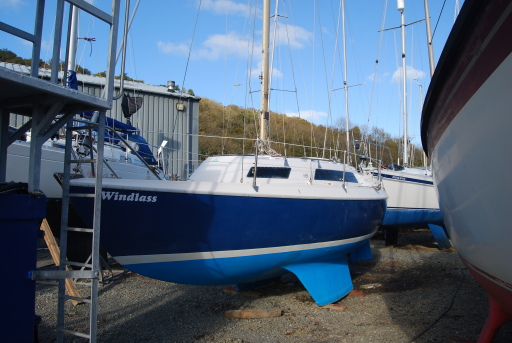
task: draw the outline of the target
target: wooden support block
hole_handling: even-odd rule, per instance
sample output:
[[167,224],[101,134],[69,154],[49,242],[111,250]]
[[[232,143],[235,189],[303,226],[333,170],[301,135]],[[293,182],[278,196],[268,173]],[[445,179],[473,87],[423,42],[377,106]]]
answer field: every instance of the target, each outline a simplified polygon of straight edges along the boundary
[[[55,238],[48,223],[46,219],[43,219],[40,228],[45,233],[44,238],[47,246],[51,254],[53,260],[56,266],[60,266],[60,251],[59,247],[56,242]],[[76,297],[81,297],[75,284],[72,279],[65,279],[65,286],[67,291],[69,295]],[[71,300],[74,306],[84,302],[82,302],[75,300]]]
[[237,294],[238,292],[235,288],[231,287],[230,287],[223,289],[223,293],[230,294]]
[[362,297],[367,295],[363,292],[359,290],[353,290],[347,295],[354,297]]
[[232,310],[224,312],[227,319],[246,319],[265,318],[278,317],[282,315],[282,310],[278,309],[267,309],[269,310],[261,309],[252,309],[248,310]]
[[371,283],[373,284],[369,284],[361,285],[360,288],[363,289],[371,289],[378,288],[382,287],[382,284],[378,283]]

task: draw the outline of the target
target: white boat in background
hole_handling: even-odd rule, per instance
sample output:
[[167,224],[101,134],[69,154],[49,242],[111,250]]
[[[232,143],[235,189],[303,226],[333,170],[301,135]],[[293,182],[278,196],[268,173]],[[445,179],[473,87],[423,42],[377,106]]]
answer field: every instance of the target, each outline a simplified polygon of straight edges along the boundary
[[[139,135],[138,129],[110,118],[107,122],[104,146],[103,173],[103,178],[115,178],[159,180],[164,177],[153,154],[145,139]],[[45,142],[41,148],[40,191],[47,197],[46,210],[46,218],[56,238],[60,236],[62,205],[62,188],[59,177],[64,172],[65,140],[64,135],[56,135],[56,137]],[[6,180],[14,182],[27,183],[29,178],[30,143],[30,135],[28,134],[13,142],[7,149],[7,158]],[[82,177],[95,179],[93,172],[95,168],[93,164],[88,162],[96,153],[95,132],[84,132],[75,135],[73,141],[73,159],[77,161],[71,167],[73,177]],[[85,261],[90,253],[89,247],[90,243],[89,234],[72,232],[70,236],[70,249],[68,249],[68,257]],[[80,226],[81,220],[72,209],[69,217]]]
[[[167,181],[104,179],[102,185],[101,242],[112,256],[127,268],[139,274],[166,281],[188,284],[211,285],[237,284],[240,290],[260,285],[289,271],[298,277],[318,305],[325,305],[341,299],[353,289],[348,263],[352,260],[371,258],[370,238],[375,234],[384,215],[387,196],[378,180],[369,172],[360,172],[349,165],[335,160],[278,156],[269,147],[265,130],[269,112],[268,106],[269,44],[270,0],[265,0],[263,14],[263,42],[261,106],[261,139],[257,141],[254,155],[209,156],[191,175],[186,181]],[[87,224],[91,225],[93,200],[89,197],[76,197],[71,200]],[[93,193],[95,184],[89,179],[71,180],[71,192],[84,194]],[[112,216],[111,213],[128,213],[140,215]]]
[[407,102],[407,87],[405,43],[404,1],[400,0],[397,2],[401,17],[402,43],[402,102],[404,134],[403,139],[403,166],[393,164],[380,171],[383,181],[383,185],[389,197],[385,216],[382,225],[385,233],[387,246],[397,242],[399,228],[420,228],[429,226],[440,248],[447,248],[451,246],[444,229],[442,216],[433,183],[431,171],[426,168],[415,168],[409,167],[409,148]]
[[380,171],[382,178],[383,185],[389,197],[388,200],[386,214],[382,223],[384,231],[386,229],[386,244],[395,244],[397,240],[398,228],[418,228],[429,227],[438,243],[440,248],[448,248],[450,245],[443,228],[443,220],[433,183],[432,174],[430,170],[417,168],[410,168],[393,165]]
[[[142,105],[142,98],[123,94],[124,80],[120,81],[120,95],[116,97],[128,122],[126,123],[107,117],[105,121],[104,158],[103,177],[139,179],[162,179],[158,164],[145,138],[140,135],[140,130],[130,124],[130,117],[137,112]],[[62,174],[64,169],[65,141],[66,129],[63,128],[41,146],[41,161],[39,190],[47,196],[49,220],[60,224],[60,215],[54,216],[52,212],[60,212],[60,200],[62,196],[62,188],[55,174]],[[26,133],[27,129],[24,124],[21,128],[10,128],[11,133],[18,139],[8,146],[6,180],[25,183],[29,180],[30,140],[30,131]],[[68,52],[67,69],[66,75],[62,75],[68,88],[78,90],[78,80],[76,70],[76,55],[78,36],[79,10],[72,10],[70,26],[71,44]],[[94,159],[96,154],[96,145],[97,131],[85,129],[74,133],[72,159],[76,161]],[[75,162],[71,167],[72,173],[77,176],[94,178],[94,165],[90,163]],[[72,123],[84,127],[90,123],[96,121],[95,112],[76,113]],[[118,55],[126,50],[126,42],[122,41]],[[44,69],[38,69],[38,77],[44,77]],[[124,75],[125,57],[120,69]],[[125,35],[130,27],[126,27]],[[12,64],[8,68],[15,68]]]
[[[129,144],[128,146],[113,137],[108,138],[104,145],[104,173],[103,177],[139,179],[157,179],[160,174],[157,168],[157,161],[149,149],[144,139],[138,135],[132,140],[132,134],[124,132],[124,136]],[[42,147],[40,190],[50,199],[60,199],[62,195],[62,188],[54,176],[55,173],[62,173],[64,168],[64,158],[65,140],[63,136],[45,142]],[[30,144],[30,134],[23,140],[17,140],[9,146],[7,158],[7,175],[6,180],[17,182],[27,182]],[[73,145],[76,157],[88,158],[91,153],[95,154],[95,143],[91,146],[88,138],[82,137],[76,137]],[[72,169],[75,173],[84,177],[93,177],[91,163],[74,163]],[[144,144],[147,146],[144,152],[140,151]],[[141,159],[134,153],[137,149]]]
[[512,73],[512,1],[466,0],[445,46],[428,91],[422,114],[422,139],[424,150],[432,160],[434,181],[445,223],[452,242],[465,265],[487,293],[489,301],[489,315],[478,342],[491,342],[499,327],[504,323],[512,320],[512,250],[510,246],[512,241],[512,185],[507,171],[512,167],[510,157],[512,146],[509,136],[512,125],[512,84],[510,80]]

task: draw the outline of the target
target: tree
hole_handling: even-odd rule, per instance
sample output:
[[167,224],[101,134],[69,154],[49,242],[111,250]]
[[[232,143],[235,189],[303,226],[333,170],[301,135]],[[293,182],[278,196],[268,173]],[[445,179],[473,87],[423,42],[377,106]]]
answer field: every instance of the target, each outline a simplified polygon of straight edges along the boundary
[[[129,77],[127,73],[124,73],[123,79],[126,81],[129,81],[142,83],[145,81],[141,80],[136,80],[130,77]],[[121,75],[117,76],[116,75],[115,79],[121,79]],[[103,77],[106,77],[106,72],[103,72]]]
[[7,49],[1,49],[0,52],[0,61],[6,62],[8,63],[19,64],[29,66],[31,65],[31,59],[24,59],[18,56],[13,52],[12,52]]
[[[252,108],[247,109],[234,105],[225,106],[208,98],[202,98],[199,105],[199,153],[203,155],[254,153],[254,140],[259,130],[259,111]],[[315,125],[303,119],[296,117],[289,117],[283,114],[271,112],[270,117],[269,139],[277,143],[271,143],[272,148],[283,155],[297,157],[306,156],[343,158],[335,149],[346,150],[346,136],[344,122],[337,127],[326,127],[322,125]],[[359,154],[367,154],[374,158],[381,159],[384,166],[397,162],[401,138],[393,138],[390,134],[379,128],[362,128],[353,125],[350,131],[350,138],[363,140],[379,144],[378,150],[374,144],[371,151],[365,150],[361,143],[359,150],[354,151],[352,145],[350,150]],[[410,165],[421,165],[422,150],[412,145],[414,159]],[[324,152],[324,138],[327,133],[327,140],[326,150]],[[362,131],[371,132],[363,137]],[[246,138],[246,140],[234,139],[233,138]],[[383,145],[389,148],[382,148]]]

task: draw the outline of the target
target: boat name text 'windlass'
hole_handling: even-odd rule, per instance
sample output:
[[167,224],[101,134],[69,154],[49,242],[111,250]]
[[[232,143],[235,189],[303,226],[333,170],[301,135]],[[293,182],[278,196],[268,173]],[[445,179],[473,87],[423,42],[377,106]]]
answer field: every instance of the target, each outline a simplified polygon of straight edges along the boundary
[[102,199],[105,200],[123,201],[148,202],[156,202],[157,200],[157,196],[153,196],[139,195],[139,193],[132,193],[129,195],[124,194],[120,194],[117,192],[102,192]]

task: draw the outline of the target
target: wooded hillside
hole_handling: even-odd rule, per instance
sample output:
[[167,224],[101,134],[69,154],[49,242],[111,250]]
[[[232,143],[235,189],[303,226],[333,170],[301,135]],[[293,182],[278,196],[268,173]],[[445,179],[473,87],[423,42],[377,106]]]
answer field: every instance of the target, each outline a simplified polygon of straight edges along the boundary
[[[255,152],[254,139],[259,128],[259,111],[254,109],[247,109],[232,105],[225,106],[208,98],[202,98],[199,107],[199,154],[205,156],[219,154],[246,154]],[[322,157],[332,157],[334,152],[327,150],[323,156],[324,137],[326,137],[326,149],[346,150],[346,136],[344,123],[340,123],[339,127],[328,127],[312,124],[305,120],[297,117],[288,117],[283,114],[270,112],[270,128],[269,132],[270,140],[278,143],[272,143],[271,147],[280,154],[295,157],[309,156]],[[389,150],[372,146],[371,157],[382,159],[384,165],[396,163],[402,143],[400,138],[393,138],[387,133],[377,128],[366,130],[354,125],[350,130],[350,137],[356,140],[364,140],[386,146]],[[411,146],[412,156],[410,160],[413,166],[422,166],[423,151],[419,147]],[[355,152],[361,154],[370,154],[360,145],[360,149]],[[362,131],[368,131],[367,136],[363,137]],[[232,139],[232,137],[248,139]],[[344,157],[338,153],[339,158]],[[218,137],[230,137],[223,139]],[[354,151],[353,145],[350,150]]]

